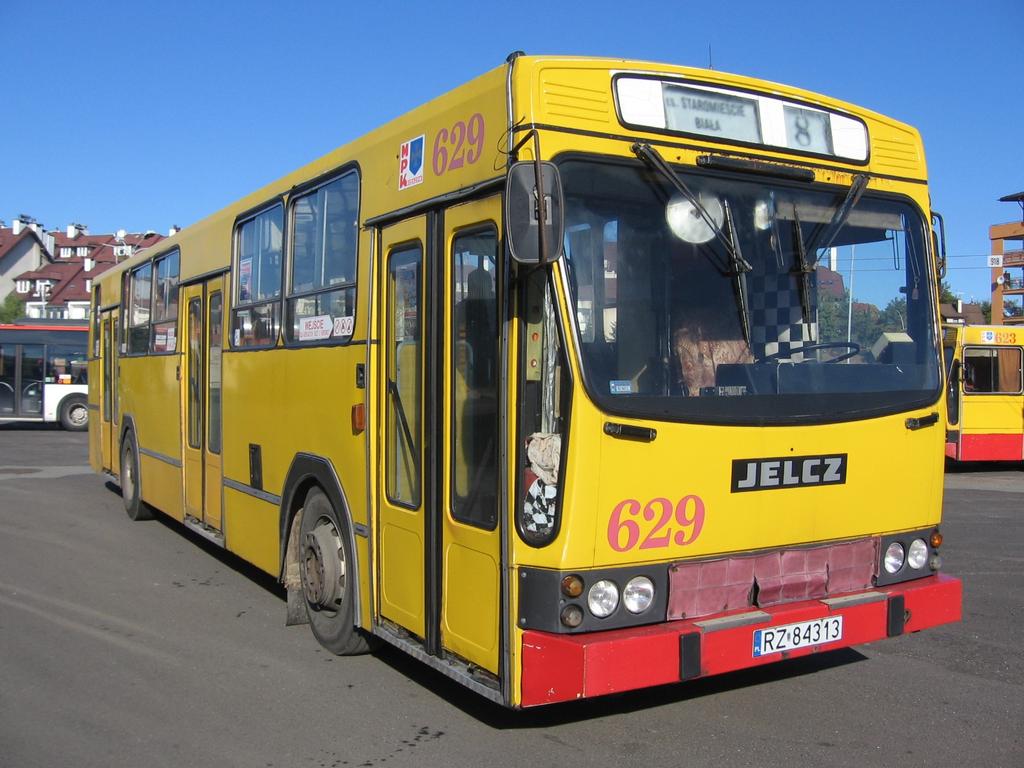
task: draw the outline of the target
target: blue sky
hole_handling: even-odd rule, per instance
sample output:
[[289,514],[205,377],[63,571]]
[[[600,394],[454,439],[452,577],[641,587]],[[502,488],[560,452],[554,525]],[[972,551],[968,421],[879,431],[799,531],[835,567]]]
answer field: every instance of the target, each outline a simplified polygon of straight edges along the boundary
[[1019,217],[1017,205],[996,202],[1003,195],[1024,191],[1024,100],[1019,96],[1024,69],[1024,0],[805,2],[590,1],[585,3],[520,1],[500,3],[307,2],[64,2],[4,0],[5,43],[0,48],[0,115],[0,220],[28,213],[52,229],[81,221],[94,232],[166,230],[173,224],[186,225],[403,112],[501,63],[510,51],[629,57],[706,67],[710,49],[714,68],[792,84],[865,106],[917,126],[924,136],[935,208],[945,214],[951,263],[949,281],[965,298],[989,296],[988,225]]

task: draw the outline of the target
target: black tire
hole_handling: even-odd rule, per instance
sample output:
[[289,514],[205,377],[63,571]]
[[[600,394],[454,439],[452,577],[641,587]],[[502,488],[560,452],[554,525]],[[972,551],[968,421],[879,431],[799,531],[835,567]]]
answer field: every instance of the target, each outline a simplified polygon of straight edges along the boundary
[[59,421],[65,431],[85,431],[88,427],[89,414],[86,397],[80,394],[68,395],[61,403],[59,409]]
[[355,593],[357,578],[350,546],[347,520],[337,514],[328,498],[320,488],[314,487],[309,491],[303,504],[299,546],[299,557],[302,588],[311,629],[318,642],[326,649],[337,655],[356,655],[368,652],[373,646],[372,637],[355,626]]
[[122,445],[120,469],[120,482],[123,501],[127,515],[133,521],[153,520],[152,510],[141,500],[139,481],[138,458],[132,433],[127,433]]

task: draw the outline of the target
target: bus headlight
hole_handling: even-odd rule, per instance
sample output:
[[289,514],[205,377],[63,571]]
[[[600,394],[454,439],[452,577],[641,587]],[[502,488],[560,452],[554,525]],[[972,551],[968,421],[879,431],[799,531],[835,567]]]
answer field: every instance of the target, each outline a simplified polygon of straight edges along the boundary
[[895,574],[903,567],[905,556],[904,546],[899,542],[894,541],[890,543],[885,553],[883,564],[885,571],[890,574]]
[[928,547],[923,539],[914,539],[910,545],[907,552],[907,563],[912,569],[917,570],[923,568],[928,560],[929,551]]
[[651,580],[644,576],[639,576],[630,580],[626,585],[623,591],[623,604],[630,613],[639,614],[647,610],[650,606],[654,597],[654,586]]
[[600,580],[593,584],[589,590],[587,600],[589,609],[593,615],[599,618],[606,618],[616,610],[619,600],[619,590],[611,580]]

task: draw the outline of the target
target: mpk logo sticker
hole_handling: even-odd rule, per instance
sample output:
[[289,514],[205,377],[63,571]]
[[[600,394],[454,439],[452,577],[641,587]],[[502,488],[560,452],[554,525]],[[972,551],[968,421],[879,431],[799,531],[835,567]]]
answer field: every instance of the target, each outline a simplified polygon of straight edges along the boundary
[[418,137],[402,143],[400,148],[399,163],[399,190],[404,189],[422,183],[424,179],[424,156],[425,134]]

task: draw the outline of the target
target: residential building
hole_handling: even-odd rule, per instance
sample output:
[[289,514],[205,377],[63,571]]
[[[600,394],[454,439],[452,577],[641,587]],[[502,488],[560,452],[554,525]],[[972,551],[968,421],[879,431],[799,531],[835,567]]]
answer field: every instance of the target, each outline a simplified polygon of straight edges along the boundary
[[954,303],[940,303],[940,313],[942,322],[947,323],[970,325],[987,324],[983,306],[975,303],[966,303],[959,300]]
[[151,247],[164,238],[153,231],[142,233],[90,234],[87,228],[80,224],[70,224],[65,231],[48,232],[45,248],[40,248],[40,256],[32,267],[15,275],[13,290],[25,303],[26,317],[56,319],[87,319],[92,285],[96,276],[140,250]]
[[[40,269],[48,260],[53,247],[52,237],[43,231],[42,226],[32,218],[22,214],[8,227],[0,220],[0,301],[19,287],[17,281],[24,272]],[[24,280],[21,287],[28,291],[30,286]]]

